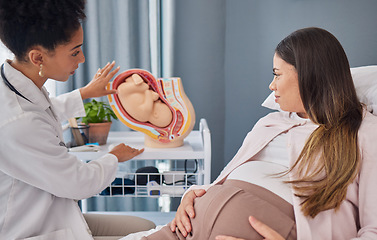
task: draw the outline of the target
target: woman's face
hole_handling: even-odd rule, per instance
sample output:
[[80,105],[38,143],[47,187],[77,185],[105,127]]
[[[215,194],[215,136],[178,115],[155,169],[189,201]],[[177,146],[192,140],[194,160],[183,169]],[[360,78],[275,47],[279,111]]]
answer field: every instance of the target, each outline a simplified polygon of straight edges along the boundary
[[47,57],[43,60],[43,70],[45,77],[53,79],[59,81],[64,81],[68,80],[69,76],[73,75],[79,64],[85,62],[85,57],[83,53],[81,48],[83,43],[83,30],[81,26],[73,35],[71,39],[68,43],[59,45],[56,47],[53,53],[46,53]]
[[273,60],[273,71],[274,77],[269,87],[273,91],[275,92],[275,100],[280,106],[283,111],[296,112],[300,117],[307,118],[307,115],[304,108],[300,95],[298,83],[298,75],[296,70],[294,66],[289,64],[282,59],[275,53]]

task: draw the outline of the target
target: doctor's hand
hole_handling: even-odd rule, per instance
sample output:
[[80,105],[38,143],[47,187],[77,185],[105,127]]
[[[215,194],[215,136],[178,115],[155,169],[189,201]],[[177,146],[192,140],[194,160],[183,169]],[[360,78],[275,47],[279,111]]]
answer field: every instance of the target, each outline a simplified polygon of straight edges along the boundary
[[[281,235],[271,228],[265,224],[255,218],[251,216],[249,218],[249,222],[252,227],[266,240],[284,240],[284,239]],[[243,239],[227,236],[220,235],[215,237],[216,240],[243,240]]]
[[145,150],[143,149],[136,149],[122,143],[114,147],[109,153],[113,154],[118,158],[118,162],[123,162],[131,159],[136,156],[140,154]]
[[111,79],[115,76],[115,74],[119,71],[120,67],[115,68],[112,72],[111,70],[115,65],[115,61],[111,62],[113,63],[108,63],[102,69],[100,68],[94,76],[93,78],[87,85],[80,89],[81,96],[83,100],[85,99],[97,97],[101,97],[109,94],[113,94],[116,93],[116,90],[107,90],[106,87]]
[[177,210],[175,217],[170,224],[171,232],[176,232],[176,226],[185,238],[191,231],[192,229],[190,218],[194,218],[195,216],[194,203],[195,198],[203,196],[206,192],[204,189],[195,189],[197,190],[192,190],[185,194]]

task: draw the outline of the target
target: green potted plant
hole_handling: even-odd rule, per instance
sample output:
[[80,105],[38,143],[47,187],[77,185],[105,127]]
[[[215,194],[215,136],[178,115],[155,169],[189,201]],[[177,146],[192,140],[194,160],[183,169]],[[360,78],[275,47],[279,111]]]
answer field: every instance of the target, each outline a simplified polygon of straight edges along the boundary
[[96,101],[95,99],[91,99],[93,100],[84,104],[86,116],[81,118],[82,123],[89,125],[89,142],[92,143],[98,142],[99,145],[103,145],[106,144],[108,136],[112,122],[111,120],[113,119],[117,120],[117,117],[111,108],[107,103],[100,101]]

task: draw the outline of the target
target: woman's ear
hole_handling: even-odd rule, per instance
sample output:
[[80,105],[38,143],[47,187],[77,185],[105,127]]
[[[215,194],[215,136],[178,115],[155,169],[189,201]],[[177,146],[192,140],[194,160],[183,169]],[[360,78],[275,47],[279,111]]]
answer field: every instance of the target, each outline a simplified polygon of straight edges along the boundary
[[30,62],[34,65],[39,67],[42,63],[43,65],[44,56],[44,52],[37,48],[29,51],[28,56]]

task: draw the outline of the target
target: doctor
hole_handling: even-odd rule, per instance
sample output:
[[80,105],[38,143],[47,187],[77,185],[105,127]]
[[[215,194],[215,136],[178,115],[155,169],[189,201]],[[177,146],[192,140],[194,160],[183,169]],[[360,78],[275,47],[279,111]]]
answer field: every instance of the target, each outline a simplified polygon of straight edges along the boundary
[[[76,201],[90,197],[98,193],[110,184],[115,177],[118,163],[129,160],[143,151],[131,148],[123,144],[118,145],[111,151],[99,159],[84,163],[68,153],[63,141],[60,121],[66,119],[85,115],[82,99],[115,93],[104,89],[108,82],[118,72],[119,67],[112,71],[115,63],[108,64],[97,72],[92,81],[86,86],[55,99],[49,99],[48,94],[43,86],[47,79],[65,82],[85,60],[81,47],[83,43],[83,30],[80,23],[85,17],[84,10],[84,1],[74,0],[59,1],[51,0],[18,0],[12,1],[0,0],[0,39],[15,55],[14,60],[7,60],[1,67],[0,92],[0,213],[0,239],[93,239],[90,227],[86,222]],[[146,223],[141,220],[137,224]]]

